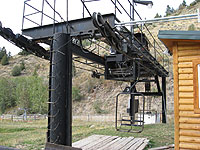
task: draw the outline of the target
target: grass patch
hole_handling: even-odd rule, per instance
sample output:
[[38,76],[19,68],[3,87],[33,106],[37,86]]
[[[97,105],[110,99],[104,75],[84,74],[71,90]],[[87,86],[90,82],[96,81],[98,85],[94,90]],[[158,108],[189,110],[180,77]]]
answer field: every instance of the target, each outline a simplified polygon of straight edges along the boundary
[[32,131],[36,129],[32,128],[0,128],[0,133],[12,133],[17,132],[28,131]]
[[[77,141],[94,134],[106,135],[126,137],[131,137],[129,136],[138,137],[145,137],[149,139],[150,140],[149,145],[149,147],[155,147],[173,144],[174,140],[174,128],[173,124],[159,124],[145,125],[144,131],[143,132],[139,134],[135,133],[136,134],[120,132],[115,131],[114,124],[115,123],[106,123],[92,122],[80,121],[76,120],[78,121],[73,121],[73,126],[72,130],[73,138],[73,142]],[[0,145],[19,148],[25,150],[38,150],[43,149],[46,141],[47,124],[47,120],[41,120],[43,121],[23,122],[0,122]]]

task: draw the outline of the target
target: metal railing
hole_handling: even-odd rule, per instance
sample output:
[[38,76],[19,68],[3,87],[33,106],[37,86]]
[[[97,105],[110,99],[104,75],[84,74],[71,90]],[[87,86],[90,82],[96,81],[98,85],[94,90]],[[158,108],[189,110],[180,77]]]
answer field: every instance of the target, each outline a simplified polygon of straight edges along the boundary
[[[144,31],[143,28],[146,30],[149,35],[147,39],[150,47],[149,51],[151,54],[159,63],[161,65],[168,71],[169,71],[169,59],[168,55],[164,54],[164,52],[166,49],[165,50],[160,46],[161,44],[157,42],[157,41],[153,35],[145,24],[141,24],[140,23],[141,27],[137,24],[130,24],[133,26],[138,26],[136,27],[140,30],[141,34],[141,36]],[[130,20],[130,22],[134,22],[134,14],[136,13],[137,16],[142,20],[141,16],[139,14],[135,8],[134,9],[134,4],[132,4],[130,0],[127,0],[129,4],[129,9],[126,9],[120,1],[121,0],[110,0],[114,6],[114,13],[117,19],[117,16],[118,18],[117,12],[121,14],[124,12],[129,18]],[[90,16],[91,16],[91,12],[89,10],[86,5],[87,2],[92,2],[101,1],[99,0],[91,0],[87,1],[85,0],[81,0],[81,1],[83,4],[83,19],[85,15],[84,7],[85,8]],[[119,26],[123,28],[123,23],[116,22],[116,27],[120,27]],[[137,40],[142,46],[142,44],[137,38],[133,36],[134,40]],[[131,30],[132,34],[134,34],[134,27],[132,27]],[[143,38],[142,36],[141,39]],[[118,6],[119,4],[119,8]],[[129,10],[129,12],[127,11]]]
[[[55,25],[55,23],[66,22],[66,28],[68,29],[68,21],[69,15],[68,8],[69,8],[68,1],[70,0],[66,0],[67,2],[67,8],[66,21],[65,20],[57,10],[56,12],[56,0],[53,0],[53,4],[51,5],[48,0],[41,0],[41,4],[42,6],[40,9],[35,7],[36,6],[31,5],[31,0],[25,0],[24,3],[24,7],[22,25],[22,29],[24,29],[24,25],[26,20],[32,23],[36,26],[41,26],[45,25],[44,18],[45,17],[51,20],[52,20],[53,25]],[[169,70],[169,57],[163,53],[164,51],[160,45],[156,40],[153,35],[145,24],[140,24],[140,26],[138,25],[132,25],[130,33],[132,33],[132,38],[136,40],[137,40],[134,36],[134,28],[138,28],[142,36],[144,32],[145,29],[149,35],[147,39],[148,40],[149,48],[151,54],[168,72]],[[134,21],[134,14],[135,14],[142,20],[141,16],[139,14],[134,7],[134,5],[130,0],[124,1],[123,2],[119,0],[110,0],[110,1],[114,7],[114,13],[117,19],[119,13],[121,14],[125,14],[131,20],[129,21]],[[86,10],[91,17],[91,13],[88,7],[87,8],[87,3],[96,2],[101,2],[101,0],[79,0],[82,4],[83,9],[82,14],[83,18],[86,16],[85,11]],[[46,7],[48,6],[53,12],[53,16],[50,16],[49,13],[44,11],[44,6]],[[39,21],[30,18],[34,18],[34,15],[40,15]],[[121,28],[124,28],[122,22],[120,25],[119,20],[118,20],[115,27],[121,25]],[[26,9],[28,9],[28,8],[33,10],[32,14],[31,12],[26,14]],[[129,8],[125,8],[123,4],[126,2],[129,4]],[[54,31],[53,34],[55,32],[55,28],[54,27]],[[59,20],[57,19],[55,18],[59,18]],[[140,44],[142,45],[141,41]],[[64,25],[63,28],[65,28]]]
[[[48,0],[41,0],[41,2],[42,8],[40,9],[35,6],[34,7],[31,3],[31,0],[25,0],[24,3],[23,15],[22,24],[22,30],[24,29],[24,25],[26,20],[27,20],[37,26],[40,26],[45,25],[44,22],[44,17],[46,17],[51,20],[53,24],[63,22],[65,21],[63,17],[62,17],[60,13],[55,10],[56,2],[56,0],[54,0],[53,6],[50,4]],[[48,14],[50,12],[44,12],[44,6],[48,6],[53,12],[53,17]],[[30,11],[34,11],[35,12],[31,13],[26,14],[26,9],[28,9],[28,8],[32,10]],[[35,15],[39,15],[38,14],[42,15],[40,17],[40,21],[36,21],[36,18],[33,17],[36,17],[38,17]],[[56,14],[60,19],[60,21],[56,20]],[[30,18],[32,17],[35,18],[34,19]]]

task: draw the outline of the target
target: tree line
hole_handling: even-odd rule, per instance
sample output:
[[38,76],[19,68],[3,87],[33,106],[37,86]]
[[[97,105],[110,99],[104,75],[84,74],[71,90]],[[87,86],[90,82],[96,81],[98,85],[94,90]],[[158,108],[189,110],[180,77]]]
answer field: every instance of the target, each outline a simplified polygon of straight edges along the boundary
[[[176,11],[173,7],[172,7],[168,5],[167,6],[164,17],[170,16],[171,15],[178,10],[185,9],[183,8],[187,7],[186,0],[183,0],[182,2],[177,9]],[[193,6],[199,2],[200,2],[200,0],[195,0],[191,3],[190,4],[188,7]],[[154,18],[160,18],[163,16],[161,15],[158,13],[157,13]]]
[[31,76],[27,77],[9,78],[5,78],[1,77],[0,80],[0,114],[5,113],[6,110],[14,107],[20,110],[23,109],[27,109],[29,113],[39,113],[43,114],[47,113],[47,109],[48,105],[47,106],[48,96],[48,82],[43,79],[43,78],[36,76]]

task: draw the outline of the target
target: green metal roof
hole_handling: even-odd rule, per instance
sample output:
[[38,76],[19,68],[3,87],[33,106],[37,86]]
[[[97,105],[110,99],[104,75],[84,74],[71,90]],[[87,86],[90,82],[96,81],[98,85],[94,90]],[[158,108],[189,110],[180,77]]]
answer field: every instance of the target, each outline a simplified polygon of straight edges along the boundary
[[175,31],[169,30],[171,31],[167,30],[169,31],[165,30],[161,30],[160,32],[159,30],[158,38],[161,39],[175,39],[179,40],[177,39],[193,40],[200,40],[200,31]]

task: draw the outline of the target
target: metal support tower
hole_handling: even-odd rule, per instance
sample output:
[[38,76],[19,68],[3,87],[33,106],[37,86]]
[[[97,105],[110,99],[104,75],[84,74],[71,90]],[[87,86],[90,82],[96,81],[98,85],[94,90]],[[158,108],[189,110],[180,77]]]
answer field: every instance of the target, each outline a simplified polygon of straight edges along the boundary
[[[135,95],[131,94],[130,95],[130,112],[131,120],[134,124],[135,118]],[[129,90],[132,90],[129,92],[134,93],[135,91],[135,85],[134,87],[135,82],[131,82],[130,84],[130,88],[131,87],[133,88]]]
[[166,123],[167,122],[166,119],[166,77],[162,77],[162,94],[163,92],[162,99],[162,123]]
[[72,94],[71,96],[72,90],[72,61],[71,40],[70,35],[64,33],[54,34],[53,41],[52,63],[51,89],[51,97],[50,101],[51,105],[50,122],[49,121],[50,127],[50,142],[52,143],[70,146],[72,145]]

